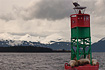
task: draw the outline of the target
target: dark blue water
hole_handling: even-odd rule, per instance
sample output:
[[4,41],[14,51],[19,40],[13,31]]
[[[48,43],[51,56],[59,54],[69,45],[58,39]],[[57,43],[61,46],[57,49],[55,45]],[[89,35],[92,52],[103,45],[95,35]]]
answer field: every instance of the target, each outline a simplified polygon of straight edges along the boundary
[[[64,63],[66,63],[70,61],[70,53],[0,53],[0,70],[64,70]],[[95,58],[99,61],[100,65],[100,70],[105,70],[105,53],[93,53],[94,58]]]

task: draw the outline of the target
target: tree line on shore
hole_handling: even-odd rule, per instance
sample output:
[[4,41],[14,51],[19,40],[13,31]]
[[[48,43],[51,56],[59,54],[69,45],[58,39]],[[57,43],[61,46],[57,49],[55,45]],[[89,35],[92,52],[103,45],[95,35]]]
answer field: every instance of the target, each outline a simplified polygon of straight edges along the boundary
[[70,52],[63,49],[61,50],[54,50],[50,48],[45,47],[41,47],[27,46],[13,46],[9,47],[0,47],[0,52]]

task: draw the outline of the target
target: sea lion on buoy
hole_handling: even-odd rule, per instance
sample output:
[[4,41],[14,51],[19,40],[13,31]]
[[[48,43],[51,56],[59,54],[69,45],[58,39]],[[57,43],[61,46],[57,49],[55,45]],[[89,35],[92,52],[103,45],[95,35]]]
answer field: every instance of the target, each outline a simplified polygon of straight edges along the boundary
[[80,59],[79,61],[78,59],[78,63],[79,65],[78,66],[89,64],[90,62],[90,60],[88,59]]
[[88,59],[81,59],[79,60],[71,60],[69,63],[70,66],[72,67],[85,65],[90,63],[90,60]]
[[75,67],[76,63],[76,60],[70,60],[69,64],[71,67]]
[[96,59],[92,59],[92,65],[95,65],[93,66],[97,65],[98,61]]

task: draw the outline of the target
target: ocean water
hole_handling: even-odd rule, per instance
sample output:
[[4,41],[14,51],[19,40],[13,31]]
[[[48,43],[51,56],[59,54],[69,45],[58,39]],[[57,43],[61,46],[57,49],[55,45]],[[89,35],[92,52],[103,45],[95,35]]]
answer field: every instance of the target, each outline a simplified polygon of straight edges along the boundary
[[[0,70],[64,70],[64,63],[66,63],[70,61],[70,53],[0,53]],[[95,58],[99,61],[100,67],[100,69],[98,70],[105,70],[105,53],[93,53],[94,58]]]

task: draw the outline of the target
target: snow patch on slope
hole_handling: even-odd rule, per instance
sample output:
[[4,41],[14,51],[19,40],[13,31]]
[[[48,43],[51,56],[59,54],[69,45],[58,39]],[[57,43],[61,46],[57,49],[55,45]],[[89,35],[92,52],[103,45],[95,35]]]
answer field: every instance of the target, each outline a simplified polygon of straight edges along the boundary
[[105,37],[100,40],[105,41]]
[[8,45],[15,46],[22,45],[23,43],[23,41],[11,41],[11,39],[8,43]]
[[21,36],[19,40],[30,41],[34,42],[38,42],[39,41],[39,37],[32,36],[28,34],[27,34],[23,36]]
[[64,41],[63,36],[58,34],[53,34],[49,36],[47,36],[43,41],[42,39],[41,43],[47,43],[45,44],[50,43],[51,45],[52,42],[50,41],[56,41],[57,42]]
[[92,43],[98,42],[98,41],[102,39],[103,40],[105,40],[104,38],[101,38],[104,36],[92,36]]
[[8,33],[1,33],[0,35],[0,39],[8,40],[12,40],[13,38],[13,36]]

